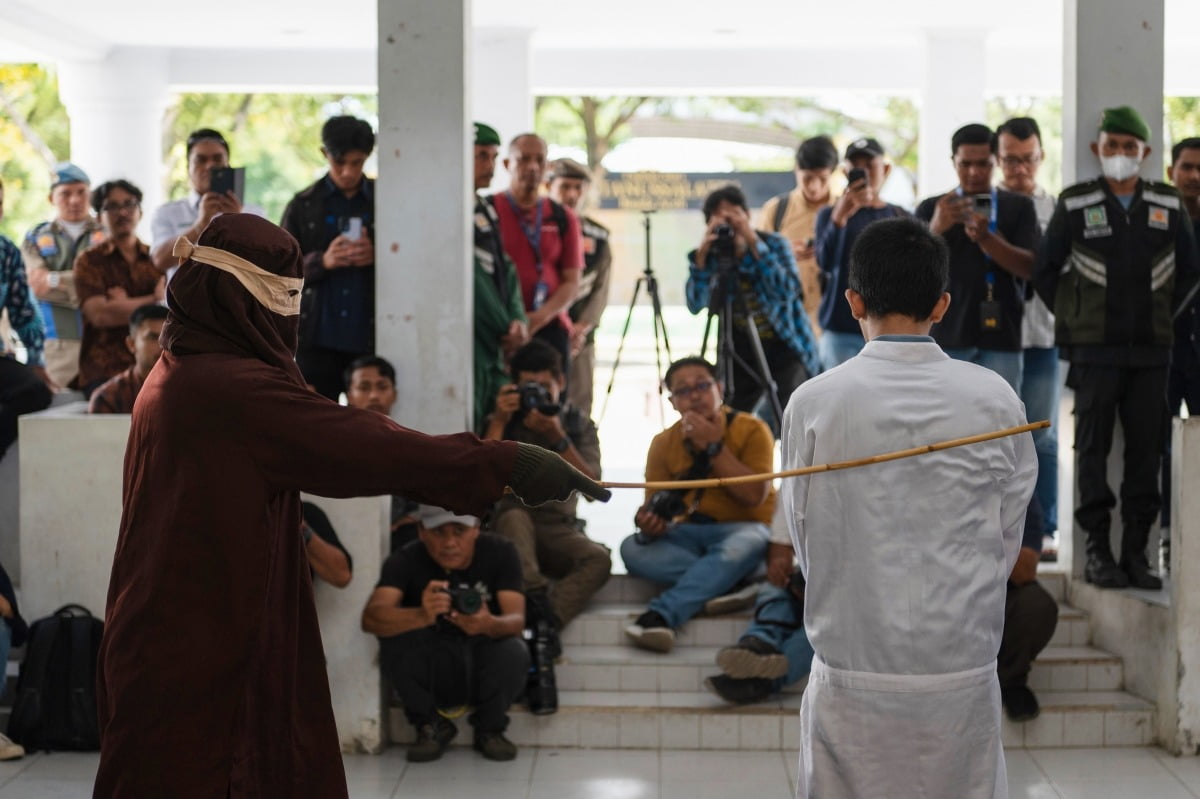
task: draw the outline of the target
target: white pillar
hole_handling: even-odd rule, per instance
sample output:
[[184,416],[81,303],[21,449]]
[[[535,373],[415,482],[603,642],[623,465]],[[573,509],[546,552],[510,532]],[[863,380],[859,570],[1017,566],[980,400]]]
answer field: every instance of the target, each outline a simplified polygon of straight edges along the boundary
[[965,124],[984,121],[984,99],[986,64],[986,40],[983,30],[939,30],[926,32],[925,69],[920,108],[918,171],[918,197],[926,197],[943,192],[957,185],[957,178],[952,165],[950,144],[953,132]]
[[[1170,606],[1178,661],[1171,664],[1171,674],[1176,680],[1177,698],[1167,706],[1166,717],[1159,724],[1161,743],[1175,755],[1195,755],[1200,753],[1200,671],[1195,666],[1200,660],[1200,593],[1195,588],[1200,567],[1200,492],[1176,490],[1168,501],[1172,502]],[[1182,487],[1188,475],[1200,474],[1200,417],[1174,422],[1172,454],[1173,486]]]
[[[534,100],[531,87],[531,30],[523,28],[490,28],[476,31],[471,51],[472,67],[471,113],[474,121],[480,121],[490,125],[498,131],[504,144],[517,135],[534,130]],[[508,186],[508,176],[500,166],[493,180],[493,187]],[[502,145],[501,158],[506,153]]]
[[148,233],[148,217],[163,200],[162,119],[169,97],[166,50],[139,48],[118,48],[101,62],[65,62],[59,65],[59,91],[70,120],[70,160],[86,170],[94,186],[109,179],[124,178],[138,186],[144,194],[142,233]]
[[459,432],[470,428],[472,396],[472,175],[469,148],[473,135],[467,99],[469,91],[470,0],[399,0],[379,3],[378,86],[380,115],[378,145],[379,180],[376,195],[376,351],[397,367],[400,417],[405,424],[430,433]]
[[1125,0],[1064,0],[1063,129],[1063,186],[1095,177],[1099,173],[1098,163],[1088,147],[1096,138],[1102,108],[1129,104],[1139,111],[1151,128],[1151,153],[1142,169],[1142,177],[1163,180],[1163,136],[1164,0],[1130,3]]

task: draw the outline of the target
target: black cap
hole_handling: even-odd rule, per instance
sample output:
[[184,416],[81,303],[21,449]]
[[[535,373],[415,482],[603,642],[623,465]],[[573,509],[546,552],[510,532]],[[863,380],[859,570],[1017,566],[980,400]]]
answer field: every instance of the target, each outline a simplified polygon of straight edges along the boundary
[[847,146],[845,153],[845,159],[848,161],[860,156],[866,155],[872,157],[877,157],[885,155],[884,147],[874,138],[867,137],[857,139]]

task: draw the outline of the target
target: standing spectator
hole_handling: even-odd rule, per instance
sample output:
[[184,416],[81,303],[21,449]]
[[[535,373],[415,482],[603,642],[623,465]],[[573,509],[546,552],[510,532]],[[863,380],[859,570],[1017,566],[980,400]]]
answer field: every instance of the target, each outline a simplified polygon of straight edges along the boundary
[[1022,359],[1021,330],[1026,282],[1030,277],[1039,235],[1035,207],[1029,198],[991,186],[995,162],[995,138],[991,130],[982,124],[969,124],[957,130],[952,137],[952,158],[960,185],[953,191],[923,200],[914,213],[950,246],[950,308],[940,322],[933,327],[933,337],[952,358],[974,362],[998,372],[1015,390],[1019,390]]
[[489,201],[477,193],[488,187],[493,179],[500,141],[499,135],[491,126],[475,122],[474,163],[475,212],[474,217],[474,339],[473,372],[474,404],[473,429],[478,433],[500,387],[509,380],[505,361],[530,339],[520,284],[515,267],[505,252],[496,210]]
[[171,253],[175,242],[181,235],[194,243],[211,220],[221,213],[249,213],[265,217],[265,212],[255,205],[243,205],[235,192],[231,191],[222,194],[211,191],[211,170],[230,166],[230,148],[221,132],[206,127],[192,132],[186,140],[186,157],[190,190],[187,197],[166,203],[157,209],[151,219],[151,257],[156,267],[170,279],[179,265]]
[[56,165],[52,174],[50,201],[56,212],[55,218],[37,225],[26,234],[22,247],[30,288],[39,302],[46,333],[44,356],[48,373],[57,386],[68,387],[77,375],[82,327],[82,320],[74,280],[73,266],[79,253],[103,240],[105,235],[99,221],[89,214],[90,180],[84,171],[74,164],[65,162]]
[[829,182],[838,163],[837,148],[828,136],[822,135],[803,140],[797,149],[795,172],[797,186],[792,192],[769,199],[763,206],[759,220],[759,229],[782,234],[790,241],[803,292],[803,304],[814,332],[819,335],[821,331],[818,320],[822,294],[815,239],[818,213],[834,201]]
[[[1059,354],[1054,342],[1054,316],[1036,293],[1029,297],[1027,293],[1022,320],[1022,370],[1018,394],[1025,405],[1027,418],[1034,421],[1049,420],[1052,426],[1032,433],[1040,465],[1035,495],[1039,504],[1044,536],[1053,538],[1057,531],[1058,461],[1058,411],[1062,382],[1059,366]],[[1001,189],[1029,197],[1034,203],[1039,231],[1044,232],[1054,210],[1055,198],[1037,183],[1037,175],[1043,156],[1039,126],[1033,118],[1022,117],[1008,120],[997,129],[997,149],[1003,180],[1000,184]]]
[[826,288],[820,302],[820,327],[822,331],[818,346],[822,368],[828,370],[856,355],[865,343],[859,322],[853,316],[844,294],[848,287],[849,257],[854,242],[865,227],[877,220],[904,215],[905,211],[898,206],[887,203],[878,194],[892,171],[883,148],[874,138],[861,138],[852,143],[846,148],[844,169],[849,178],[850,170],[862,170],[866,175],[851,182],[833,206],[819,209],[816,222],[816,258],[822,274],[822,283]]
[[591,417],[595,360],[595,331],[608,302],[612,255],[609,240],[609,230],[591,218],[579,214],[578,207],[587,193],[592,177],[586,166],[567,157],[551,163],[547,179],[550,198],[579,215],[584,255],[584,267],[577,297],[569,311],[572,322],[570,374],[568,380],[570,404],[586,417]]
[[149,372],[158,361],[162,351],[159,342],[162,328],[168,314],[167,308],[155,302],[135,309],[129,319],[129,334],[124,342],[135,360],[130,367],[108,380],[93,392],[87,412],[94,414],[131,414],[137,396]]
[[[19,249],[6,237],[0,236],[0,310],[7,311],[9,322],[26,349],[26,363],[22,364],[6,354],[0,344],[0,458],[16,439],[18,427],[17,417],[22,414],[42,410],[50,404],[55,385],[44,367],[42,350],[44,338],[43,323],[28,286],[25,266]],[[0,218],[3,217],[4,186],[0,181]]]
[[336,401],[342,389],[344,370],[355,359],[374,351],[374,249],[372,241],[374,210],[374,181],[363,174],[364,165],[374,148],[375,136],[368,123],[350,116],[338,116],[327,120],[322,129],[322,150],[329,167],[327,174],[292,198],[285,210],[280,225],[297,239],[304,255],[304,280],[299,343],[295,359],[306,379],[318,393]]
[[753,324],[761,341],[767,368],[775,381],[780,406],[784,408],[794,389],[819,370],[813,334],[801,301],[801,294],[790,244],[782,235],[755,231],[751,224],[745,195],[739,187],[730,185],[715,190],[707,197],[703,206],[706,228],[700,247],[689,254],[689,275],[686,290],[688,308],[694,314],[706,310],[722,276],[712,252],[717,226],[728,225],[735,235],[732,257],[736,283],[744,304],[744,309],[734,302],[734,318],[722,320],[722,324],[731,324],[734,353],[732,368],[734,387],[727,404],[739,411],[752,412],[764,396],[765,388],[757,378],[757,363],[747,325]]
[[163,301],[166,280],[151,261],[148,246],[137,238],[136,228],[141,218],[142,190],[126,180],[116,180],[101,184],[92,192],[91,203],[109,234],[107,240],[83,252],[75,263],[75,282],[84,322],[80,355],[78,385],[88,399],[94,390],[110,378],[133,364],[134,359],[125,342],[130,316],[139,306]]
[[[1161,509],[1158,472],[1167,434],[1164,406],[1175,316],[1194,302],[1200,268],[1192,225],[1178,191],[1168,184],[1141,180],[1138,174],[1149,148],[1150,128],[1136,110],[1123,106],[1104,110],[1094,151],[1103,177],[1065,188],[1058,201],[1037,264],[1037,290],[1056,315],[1056,341],[1070,365],[1066,384],[1075,391],[1075,442],[1079,499],[1074,516],[1087,535],[1085,579],[1103,588],[1134,586],[1153,590],[1161,588],[1161,579],[1151,572],[1145,550],[1151,528]],[[1121,489],[1122,543],[1119,567],[1110,548],[1111,511],[1117,504],[1107,480],[1107,462],[1118,413],[1125,434],[1124,471]]]
[[529,332],[550,344],[562,355],[564,364],[569,366],[571,322],[567,313],[577,294],[584,262],[579,220],[574,213],[551,199],[539,196],[547,166],[547,144],[533,132],[517,135],[511,142],[504,165],[512,177],[510,188],[502,194],[490,198],[498,217],[504,249],[516,266],[528,320]]

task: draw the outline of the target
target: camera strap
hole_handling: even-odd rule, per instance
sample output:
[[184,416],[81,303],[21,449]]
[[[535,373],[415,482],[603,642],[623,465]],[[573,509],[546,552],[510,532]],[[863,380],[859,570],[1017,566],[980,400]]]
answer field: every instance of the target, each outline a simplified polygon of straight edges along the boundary
[[[989,233],[994,234],[998,232],[998,190],[993,185],[990,189],[991,200],[988,227]],[[993,287],[996,279],[994,270],[992,266],[993,260],[987,253],[983,253],[985,260],[989,266],[985,279],[988,287],[988,301],[992,300]],[[962,188],[961,185],[955,190],[959,197],[965,196]]]
[[[696,452],[689,441],[684,439],[685,445],[693,457],[693,462],[686,472],[677,479],[690,480],[703,479],[709,475],[712,469],[711,458],[706,452]],[[703,487],[696,489],[689,510],[689,515],[695,512],[699,505],[706,489]],[[739,412],[735,409],[730,409],[726,412],[725,429],[728,430],[732,420]]]

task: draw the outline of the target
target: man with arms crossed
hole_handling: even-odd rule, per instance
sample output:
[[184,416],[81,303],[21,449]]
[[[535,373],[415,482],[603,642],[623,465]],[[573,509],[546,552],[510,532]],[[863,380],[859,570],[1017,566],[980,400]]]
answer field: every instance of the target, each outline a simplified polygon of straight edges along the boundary
[[[1006,578],[1016,562],[1027,506],[1036,481],[1037,463],[1031,436],[1027,433],[904,460],[786,480],[780,492],[801,568],[807,580],[804,623],[815,653],[801,711],[801,748],[796,797],[954,797],[958,799],[999,799],[1008,795],[1001,739],[1001,701],[996,662],[1004,619]],[[799,387],[784,415],[783,460],[786,469],[840,461],[1012,427],[1026,422],[1020,401],[1002,377],[980,366],[949,358],[928,333],[948,308],[948,249],[943,241],[914,219],[880,220],[862,233],[852,251],[847,298],[868,342],[859,355]]]

